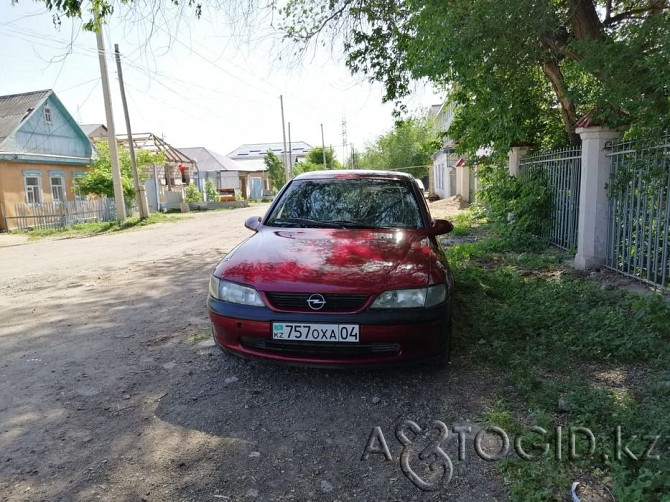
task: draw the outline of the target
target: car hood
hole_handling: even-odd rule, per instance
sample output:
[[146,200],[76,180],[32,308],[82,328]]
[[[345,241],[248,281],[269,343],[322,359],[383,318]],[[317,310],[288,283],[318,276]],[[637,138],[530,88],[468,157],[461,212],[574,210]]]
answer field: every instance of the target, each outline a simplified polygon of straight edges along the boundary
[[421,287],[438,281],[444,277],[444,264],[439,258],[435,240],[416,230],[284,229],[262,226],[259,231],[241,244],[224,258],[215,271],[215,275],[235,282],[252,285],[261,291],[328,292],[356,292],[379,293],[384,290],[411,287]]

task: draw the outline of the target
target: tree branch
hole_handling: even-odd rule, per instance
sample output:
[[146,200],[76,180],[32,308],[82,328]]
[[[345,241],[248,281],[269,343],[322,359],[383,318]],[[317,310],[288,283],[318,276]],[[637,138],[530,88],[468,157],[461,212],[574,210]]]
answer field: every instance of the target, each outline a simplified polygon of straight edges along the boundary
[[642,14],[651,12],[656,13],[661,11],[670,9],[670,7],[666,2],[662,2],[666,5],[653,5],[649,7],[644,8],[630,9],[613,16],[607,17],[603,23],[604,27],[610,27],[622,21],[627,19],[636,18],[638,14]]
[[561,107],[561,111],[566,132],[571,144],[578,144],[579,138],[575,133],[574,128],[577,118],[574,104],[568,95],[565,86],[564,77],[557,62],[549,61],[542,64],[543,72],[550,82]]

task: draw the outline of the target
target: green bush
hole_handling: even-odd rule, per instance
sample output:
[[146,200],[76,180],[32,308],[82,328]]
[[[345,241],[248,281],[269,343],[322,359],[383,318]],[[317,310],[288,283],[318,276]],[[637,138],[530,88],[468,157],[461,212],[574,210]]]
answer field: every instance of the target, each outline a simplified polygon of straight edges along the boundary
[[511,245],[520,249],[539,249],[547,245],[546,237],[548,233],[552,206],[551,190],[546,180],[542,174],[532,172],[520,177],[513,177],[509,175],[507,168],[496,164],[486,164],[480,167],[477,174],[481,181],[481,187],[478,194],[488,218],[494,225],[502,237],[509,240]]
[[202,195],[195,184],[189,184],[185,190],[185,200],[187,203],[202,202]]
[[[94,144],[97,156],[86,175],[75,180],[75,187],[83,194],[88,194],[99,196],[114,197],[114,187],[108,141],[96,140]],[[130,206],[135,198],[135,188],[130,155],[128,149],[123,147],[118,149],[118,156],[123,194],[126,204]],[[136,152],[136,160],[140,184],[147,179],[147,167],[164,163],[164,155],[160,153],[153,153],[139,148]]]
[[207,179],[204,186],[205,195],[208,201],[216,201],[219,199],[219,195],[215,185],[211,179]]

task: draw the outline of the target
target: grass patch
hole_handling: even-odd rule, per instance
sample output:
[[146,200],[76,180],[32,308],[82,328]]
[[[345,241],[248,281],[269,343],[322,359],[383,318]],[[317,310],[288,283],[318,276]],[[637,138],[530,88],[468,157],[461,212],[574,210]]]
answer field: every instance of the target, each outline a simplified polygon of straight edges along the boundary
[[475,206],[472,206],[467,209],[456,214],[448,218],[454,226],[454,227],[450,235],[455,236],[463,236],[470,235],[474,230],[486,221],[482,218],[482,212]]
[[199,334],[192,335],[188,340],[190,344],[195,344],[202,341],[210,339],[213,335],[210,333],[197,333]]
[[[499,394],[503,399],[484,417],[484,421],[508,431],[513,445],[513,435],[537,424],[549,432],[541,438],[533,432],[526,444],[549,442],[550,451],[542,460],[533,462],[514,456],[499,462],[498,466],[510,484],[512,499],[527,501],[565,500],[572,481],[595,479],[608,486],[617,500],[670,501],[670,309],[661,296],[642,297],[622,290],[604,290],[599,285],[578,277],[565,263],[571,257],[561,251],[546,249],[517,251],[504,239],[494,235],[474,243],[457,244],[447,249],[455,278],[454,315],[455,351],[465,355],[469,364],[486,364],[502,373]],[[585,427],[592,431],[597,441],[594,456],[587,456],[586,440],[577,439],[579,458],[569,459],[569,426]],[[660,460],[641,460],[642,454],[647,444],[646,435],[661,435],[652,453],[660,455]],[[639,458],[634,460],[624,453],[617,459],[616,429],[621,426],[623,443]],[[562,460],[555,458],[555,429],[563,426]]]
[[157,223],[168,222],[174,222],[186,219],[184,216],[168,215],[161,213],[152,213],[149,218],[143,220],[138,217],[128,218],[122,222],[115,221],[111,222],[95,222],[78,224],[63,228],[36,229],[25,232],[31,241],[46,237],[81,237],[129,230]]

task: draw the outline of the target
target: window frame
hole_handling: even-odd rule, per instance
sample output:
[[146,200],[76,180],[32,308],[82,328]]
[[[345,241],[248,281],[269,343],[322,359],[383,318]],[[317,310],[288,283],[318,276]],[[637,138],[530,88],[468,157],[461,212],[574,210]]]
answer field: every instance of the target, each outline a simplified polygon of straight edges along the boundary
[[43,109],[43,117],[46,124],[51,125],[53,124],[53,110],[51,106],[46,105]]
[[77,188],[76,179],[86,176],[87,173],[82,171],[72,172],[72,179],[73,193],[75,202],[82,202],[88,198]]
[[[40,205],[43,203],[42,182],[42,173],[39,171],[24,171],[24,190],[26,203],[30,205]],[[37,185],[29,185],[28,182],[29,179],[37,179]],[[31,192],[33,196],[33,201],[30,200],[30,196]]]
[[[67,199],[65,179],[64,173],[60,171],[49,171],[49,179],[52,201],[52,202],[57,203],[64,203]],[[55,198],[54,188],[59,186],[62,197]],[[54,185],[53,180],[57,179],[60,181],[60,185]]]

